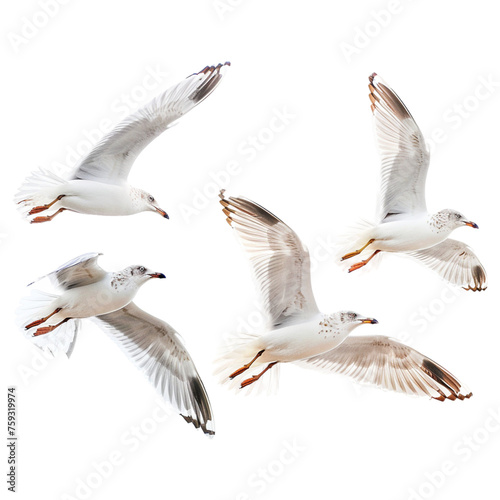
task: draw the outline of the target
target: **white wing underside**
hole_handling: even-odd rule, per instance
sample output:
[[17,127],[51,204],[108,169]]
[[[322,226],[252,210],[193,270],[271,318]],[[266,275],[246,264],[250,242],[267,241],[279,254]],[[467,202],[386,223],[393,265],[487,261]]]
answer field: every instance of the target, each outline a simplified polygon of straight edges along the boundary
[[407,108],[394,91],[387,86],[377,75],[373,74],[369,79],[370,99],[372,103],[376,139],[381,158],[381,189],[378,213],[381,221],[387,217],[396,214],[411,214],[426,212],[425,191],[425,184],[430,159],[430,155],[421,132]]
[[38,279],[30,285],[44,278],[48,278],[53,286],[65,290],[94,283],[104,278],[107,273],[97,264],[97,260],[101,253],[86,253],[69,261],[54,271]]
[[136,158],[145,147],[181,117],[209,96],[219,83],[229,63],[205,68],[200,72],[189,77],[178,84],[172,87],[124,120],[100,141],[87,157],[83,159],[74,172],[73,178],[113,184],[119,184],[126,183],[129,172]]
[[137,307],[133,302],[122,309],[111,313],[93,318],[120,347],[139,370],[141,370],[165,400],[169,401],[172,405],[184,418],[188,422],[193,424],[197,428],[201,427],[206,434],[214,434],[212,410],[206,391],[191,357],[185,347],[181,337],[171,326]]
[[324,371],[340,373],[351,377],[358,382],[402,393],[419,396],[426,396],[440,400],[448,399],[452,400],[468,398],[473,394],[459,382],[449,371],[415,350],[391,338],[382,336],[350,336],[338,347],[328,352],[295,363],[305,367],[314,368]]
[[241,197],[224,198],[222,190],[220,197],[229,224],[234,228],[250,259],[252,270],[266,311],[273,327],[283,326],[297,320],[301,321],[319,312],[314,297],[311,286],[309,253],[294,231],[278,218],[264,208],[253,202]]
[[485,269],[475,254],[465,243],[448,238],[442,243],[426,249],[407,253],[417,259],[429,268],[436,272],[443,278],[451,283],[462,287],[467,290],[476,291],[481,291],[487,289],[487,278]]

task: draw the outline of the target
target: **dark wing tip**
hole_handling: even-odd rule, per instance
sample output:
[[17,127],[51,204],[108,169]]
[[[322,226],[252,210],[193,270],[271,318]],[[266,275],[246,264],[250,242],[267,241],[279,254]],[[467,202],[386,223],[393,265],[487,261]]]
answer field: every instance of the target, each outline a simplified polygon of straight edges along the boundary
[[467,287],[462,287],[467,291],[469,290],[474,292],[479,291],[483,291],[487,289],[486,281],[487,281],[486,277],[486,273],[484,269],[481,265],[475,265],[471,270],[472,277],[473,281],[473,285],[471,284]]
[[466,287],[461,287],[466,291],[470,291],[474,292],[478,291],[479,292],[484,291],[488,288],[487,286],[483,287],[473,287],[470,286]]
[[473,394],[474,393],[470,392],[467,394],[458,394],[457,397],[461,400],[469,399]]
[[439,401],[445,401],[446,397],[441,393],[439,397],[433,397],[432,399]]
[[230,66],[230,62],[225,62],[224,64],[220,63],[216,66],[207,66],[199,72],[193,75],[204,75],[205,78],[195,91],[190,95],[190,99],[197,103],[200,102],[210,95],[217,86],[224,75],[225,71],[225,68]]
[[411,114],[403,102],[395,92],[384,82],[379,77],[376,81],[377,73],[373,73],[369,77],[370,82],[368,86],[370,91],[369,97],[371,102],[371,109],[373,113],[378,108],[386,108],[399,119],[402,120],[406,118],[412,118]]
[[486,290],[488,288],[487,283],[486,273],[483,267],[478,265],[471,268],[472,279],[468,286],[462,286],[463,290],[469,291],[478,292]]
[[220,201],[219,203],[224,207],[222,211],[226,214],[228,223],[235,222],[230,214],[234,213],[245,218],[249,218],[260,221],[268,226],[272,226],[279,223],[286,225],[284,222],[271,212],[257,203],[246,198],[242,197],[233,197],[225,198],[224,194],[225,190],[224,189],[219,192]]
[[224,63],[220,63],[215,66],[206,66],[200,71],[189,76],[199,75],[202,74],[206,74],[220,69],[226,66],[231,66],[231,64],[228,60]]
[[376,109],[377,101],[378,103],[379,99],[376,94],[376,88],[374,83],[374,79],[377,75],[376,73],[372,73],[369,77],[369,85],[368,85],[370,93],[368,95],[369,98],[371,103],[371,109],[372,113],[374,113]]
[[209,420],[209,421],[205,423],[201,423],[197,420],[192,418],[192,417],[180,414],[184,419],[187,423],[192,424],[194,425],[196,429],[197,429],[201,428],[204,433],[205,434],[209,436],[214,436],[215,434],[215,430],[211,429],[210,426],[213,422]]
[[226,221],[232,228],[232,224],[231,211],[229,208],[230,206],[230,202],[224,197],[225,189],[221,189],[219,195],[220,199],[219,203],[223,206],[223,212],[226,216]]
[[465,394],[461,393],[462,387],[459,381],[452,375],[430,359],[426,358],[422,361],[422,370],[435,381],[448,390],[450,394],[446,395],[439,389],[440,396],[432,398],[443,402],[446,399],[453,401],[457,399],[462,400],[470,398],[472,396],[472,392]]
[[192,405],[191,415],[187,415],[181,414],[185,421],[194,425],[196,429],[201,428],[206,435],[213,436],[215,433],[212,412],[209,400],[204,386],[199,376],[193,376],[188,379],[189,389]]

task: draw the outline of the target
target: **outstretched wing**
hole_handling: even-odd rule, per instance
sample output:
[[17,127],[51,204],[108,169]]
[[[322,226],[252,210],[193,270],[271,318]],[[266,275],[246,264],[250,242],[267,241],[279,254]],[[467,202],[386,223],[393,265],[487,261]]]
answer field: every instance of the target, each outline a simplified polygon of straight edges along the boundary
[[426,212],[425,193],[425,183],[430,159],[430,155],[421,132],[407,108],[394,91],[385,84],[374,72],[369,78],[370,99],[372,103],[371,109],[374,115],[375,131],[382,164],[381,177],[381,191],[379,203],[379,216],[381,221],[393,214]]
[[81,286],[88,285],[103,279],[106,273],[96,262],[101,253],[87,253],[71,260],[49,274],[38,279],[30,285],[44,278],[48,278],[54,286],[59,287],[64,290],[66,290]]
[[220,197],[228,222],[235,230],[249,256],[254,275],[266,310],[274,326],[280,326],[292,321],[298,317],[313,315],[319,312],[314,298],[311,285],[309,253],[294,231],[278,218],[264,208],[249,200],[239,197],[224,198],[224,191],[221,191]]
[[131,302],[123,309],[93,318],[119,346],[129,358],[145,375],[163,397],[171,403],[187,422],[191,423],[197,428],[201,427],[204,433],[214,435],[213,419],[211,406],[205,389],[191,357],[185,347],[181,337],[170,325],[147,313]]
[[155,98],[149,103],[124,120],[100,141],[88,156],[84,158],[76,169],[73,178],[115,184],[125,183],[131,168],[136,158],[145,147],[178,119],[208,97],[217,86],[222,78],[225,70],[230,63],[226,63],[204,68],[201,72],[192,75]]
[[426,249],[407,253],[414,257],[452,284],[460,286],[466,290],[477,291],[484,291],[487,287],[487,278],[485,269],[473,251],[463,242],[451,239],[447,239],[441,243]]
[[382,336],[349,336],[340,346],[325,353],[297,362],[302,366],[343,374],[351,377],[358,382],[376,386],[394,391],[413,395],[426,396],[442,401],[446,399],[454,400],[458,398],[462,400],[471,397],[472,393],[459,382],[449,371],[415,350],[391,338]]

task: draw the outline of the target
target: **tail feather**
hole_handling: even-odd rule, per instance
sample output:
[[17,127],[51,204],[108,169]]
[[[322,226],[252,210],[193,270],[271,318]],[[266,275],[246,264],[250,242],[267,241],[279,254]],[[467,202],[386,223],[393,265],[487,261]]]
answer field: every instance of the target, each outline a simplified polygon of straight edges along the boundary
[[261,372],[267,366],[267,362],[262,362],[260,358],[255,361],[250,368],[232,379],[228,378],[232,373],[243,366],[249,363],[262,348],[259,343],[259,335],[251,333],[241,333],[227,339],[223,346],[221,347],[215,363],[216,367],[213,374],[219,377],[219,382],[231,390],[238,394],[253,395],[264,393],[268,395],[274,394],[278,391],[279,381],[280,363],[276,364],[273,368],[266,372],[259,380],[244,388],[240,388],[242,381]]
[[54,311],[54,302],[59,296],[39,290],[32,290],[30,295],[23,298],[16,312],[16,318],[18,325],[29,340],[40,349],[53,355],[62,350],[69,358],[73,351],[78,332],[81,326],[81,320],[75,319],[68,321],[53,331],[43,335],[34,337],[33,334],[37,328],[31,328],[27,331],[25,327],[30,323],[46,316]]
[[348,268],[354,263],[364,259],[373,253],[373,249],[369,246],[359,254],[349,259],[342,261],[342,256],[360,249],[372,238],[373,230],[376,226],[375,223],[365,220],[360,220],[349,228],[341,235],[337,239],[337,243],[334,254],[337,261],[338,261],[342,268]]
[[33,172],[25,180],[14,197],[14,201],[18,206],[18,208],[24,217],[28,217],[30,211],[33,207],[43,205],[52,202],[60,193],[58,187],[68,182],[56,174],[46,169],[40,168]]

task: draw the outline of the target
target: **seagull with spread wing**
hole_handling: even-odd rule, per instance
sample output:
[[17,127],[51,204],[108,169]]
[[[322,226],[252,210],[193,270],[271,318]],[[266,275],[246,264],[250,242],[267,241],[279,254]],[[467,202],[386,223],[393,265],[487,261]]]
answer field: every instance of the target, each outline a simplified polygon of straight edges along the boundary
[[75,258],[41,279],[47,278],[62,293],[58,295],[34,289],[31,295],[22,300],[18,313],[18,318],[20,325],[32,342],[43,350],[51,352],[61,350],[70,356],[83,318],[91,318],[107,333],[164,398],[189,422],[207,434],[214,434],[212,411],[206,391],[192,359],[185,347],[181,336],[168,324],[142,310],[132,302],[141,285],[154,278],[165,278],[164,274],[152,271],[142,266],[130,266],[119,272],[106,272],[97,263],[99,253],[88,253]]
[[[121,122],[95,146],[93,150],[84,158],[72,173],[69,179],[64,179],[52,172],[42,169],[34,172],[21,187],[15,197],[16,202],[25,216],[33,223],[49,222],[57,215],[66,210],[87,214],[115,216],[122,215],[130,215],[147,211],[159,213],[163,217],[168,218],[167,212],[161,209],[153,196],[144,190],[128,185],[127,178],[135,160],[146,146],[184,115],[210,95],[220,82],[226,69],[231,63],[207,67],[170,88]],[[48,215],[37,215],[48,211],[52,212]]]
[[[222,382],[242,389],[255,384],[270,385],[277,382],[277,369],[281,363],[294,362],[301,366],[345,374],[360,382],[403,393],[430,397],[442,401],[468,398],[472,395],[450,372],[427,357],[394,339],[382,336],[350,336],[351,332],[361,324],[376,324],[377,320],[346,311],[326,315],[318,311],[311,285],[309,253],[294,231],[274,215],[256,203],[241,197],[225,197],[222,190],[220,202],[229,224],[235,231],[249,258],[268,319],[268,330],[260,335],[249,334],[231,339],[217,361],[217,370]],[[258,373],[245,377],[252,368],[259,368]]]
[[350,235],[347,246],[350,251],[343,256],[342,261],[369,252],[366,258],[350,267],[349,272],[365,267],[379,252],[397,252],[412,256],[453,284],[460,286],[466,290],[481,291],[487,288],[486,272],[476,255],[465,243],[448,238],[455,229],[466,226],[478,229],[476,224],[455,210],[445,209],[433,214],[427,212],[425,197],[425,185],[430,157],[423,135],[407,108],[394,91],[383,82],[374,72],[369,78],[369,96],[374,117],[375,131],[382,162],[381,191],[378,214],[378,224],[364,223],[359,230]]

